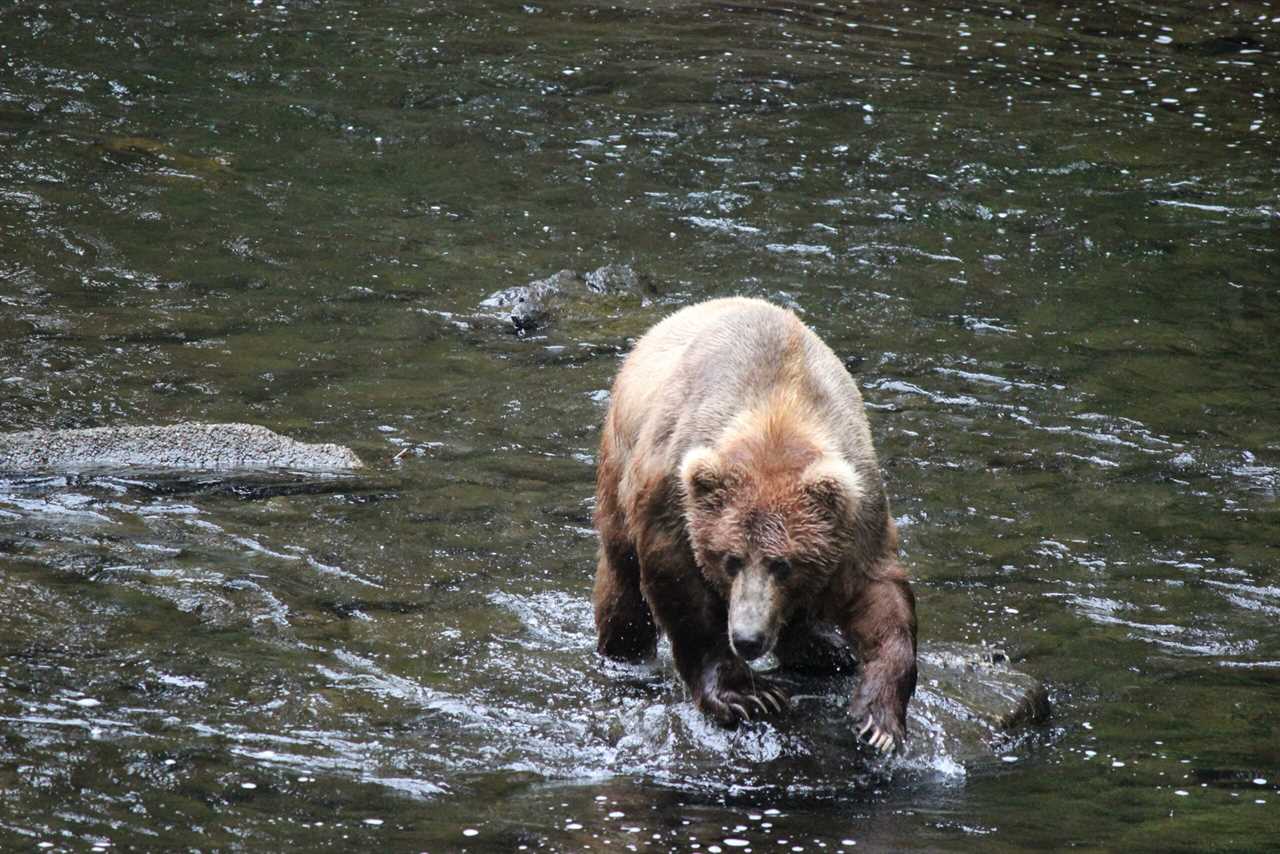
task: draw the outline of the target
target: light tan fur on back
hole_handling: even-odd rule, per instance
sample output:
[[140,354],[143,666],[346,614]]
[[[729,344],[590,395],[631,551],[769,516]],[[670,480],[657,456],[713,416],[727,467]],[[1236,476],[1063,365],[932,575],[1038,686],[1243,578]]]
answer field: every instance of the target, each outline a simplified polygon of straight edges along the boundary
[[672,471],[692,445],[714,445],[729,431],[752,434],[753,419],[766,419],[764,426],[780,418],[810,425],[854,468],[877,483],[879,475],[858,389],[837,357],[792,313],[758,300],[731,298],[698,304],[684,309],[659,323],[642,339],[627,360],[614,385],[613,405],[609,423],[624,461],[637,457]]

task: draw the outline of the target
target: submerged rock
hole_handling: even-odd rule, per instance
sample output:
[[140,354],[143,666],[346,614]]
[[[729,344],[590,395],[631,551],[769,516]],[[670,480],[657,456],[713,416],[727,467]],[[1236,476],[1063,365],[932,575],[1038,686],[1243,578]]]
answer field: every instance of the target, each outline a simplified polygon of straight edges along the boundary
[[652,290],[648,281],[628,265],[610,264],[584,274],[567,269],[561,270],[551,276],[494,293],[480,303],[479,308],[489,316],[497,318],[509,331],[522,335],[542,329],[562,316],[585,313],[584,306],[608,296],[640,295]]
[[[916,761],[942,768],[989,761],[995,751],[1003,752],[1023,738],[1034,737],[1034,727],[1047,721],[1051,713],[1046,686],[1038,678],[1014,668],[1003,651],[972,644],[924,641],[918,649],[918,684],[908,710],[907,752]],[[773,722],[784,732],[798,732],[820,766],[828,762],[847,763],[849,756],[878,757],[860,738],[848,715],[848,701],[862,675],[851,657],[851,666],[840,670],[845,675],[833,682],[829,676],[785,670],[778,671],[790,687],[793,705],[800,710],[789,722]]]
[[588,289],[597,294],[638,293],[647,290],[652,291],[651,284],[628,265],[620,264],[611,264],[599,268],[586,274],[583,279]]
[[999,650],[962,644],[935,644],[920,648],[918,656],[920,681],[951,701],[953,710],[993,731],[1006,732],[1021,725],[1042,723],[1050,716],[1050,706],[1047,691],[1039,680],[1010,666],[1008,656]]
[[550,319],[555,298],[582,284],[583,280],[578,273],[564,269],[547,278],[503,290],[493,294],[479,304],[482,309],[496,310],[500,314],[506,316],[514,332],[525,333],[533,331],[544,325]]
[[38,430],[0,435],[0,472],[11,474],[121,469],[224,471],[252,469],[278,469],[328,471],[349,471],[363,466],[352,450],[335,444],[307,444],[290,439],[261,426],[240,423],[212,424],[186,422],[168,426],[117,427],[64,430]]
[[189,177],[205,176],[225,172],[230,168],[230,160],[224,156],[204,157],[187,153],[154,139],[136,136],[108,136],[98,141],[97,145],[110,155],[120,158],[154,163],[158,167],[181,170],[191,173]]

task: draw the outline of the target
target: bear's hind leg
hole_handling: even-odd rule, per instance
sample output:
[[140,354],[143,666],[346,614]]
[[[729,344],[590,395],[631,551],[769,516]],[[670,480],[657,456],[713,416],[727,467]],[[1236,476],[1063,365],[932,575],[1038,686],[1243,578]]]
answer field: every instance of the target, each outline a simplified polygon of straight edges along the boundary
[[598,652],[607,657],[634,662],[651,658],[656,652],[657,632],[650,609],[640,590],[639,566],[634,549],[627,545],[607,545],[602,545],[595,581],[593,596]]

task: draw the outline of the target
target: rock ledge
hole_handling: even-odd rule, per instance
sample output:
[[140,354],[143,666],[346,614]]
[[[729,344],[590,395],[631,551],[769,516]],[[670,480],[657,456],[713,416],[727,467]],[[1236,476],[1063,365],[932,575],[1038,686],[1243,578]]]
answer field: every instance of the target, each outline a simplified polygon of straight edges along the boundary
[[334,444],[307,444],[290,439],[261,426],[241,423],[211,424],[186,422],[168,426],[116,427],[63,430],[41,430],[0,434],[0,472],[10,474],[122,469],[223,471],[266,469],[343,472],[363,467],[361,461],[350,449]]

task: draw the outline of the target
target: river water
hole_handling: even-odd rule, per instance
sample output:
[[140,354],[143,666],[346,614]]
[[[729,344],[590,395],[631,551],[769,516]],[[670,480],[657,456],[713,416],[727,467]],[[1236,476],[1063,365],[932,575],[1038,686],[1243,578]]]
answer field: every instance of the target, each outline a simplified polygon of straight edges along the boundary
[[[4,480],[0,495],[0,841],[4,850],[1019,850],[1049,848],[1257,851],[1273,845],[1280,826],[1280,513],[1280,284],[1279,7],[1273,3],[992,3],[410,2],[20,3],[0,8],[0,428],[12,429],[249,420],[301,439],[350,444],[369,465],[364,478],[271,483],[91,475]],[[862,385],[919,599],[922,643],[995,643],[1048,685],[1055,709],[1048,724],[976,744],[954,735],[945,695],[921,685],[910,755],[880,764],[858,753],[840,713],[841,685],[806,686],[793,719],[723,733],[696,714],[665,660],[650,668],[612,668],[595,658],[588,598],[596,543],[589,525],[597,428],[619,358],[652,321],[691,301],[734,293],[790,305],[839,352]],[[587,301],[521,337],[473,316],[486,295],[567,269],[583,271],[624,264],[640,285]]]

